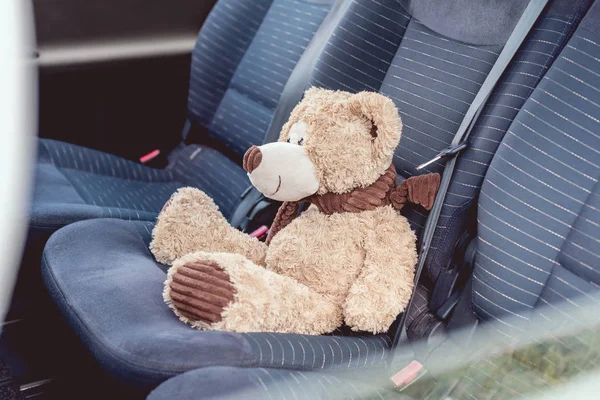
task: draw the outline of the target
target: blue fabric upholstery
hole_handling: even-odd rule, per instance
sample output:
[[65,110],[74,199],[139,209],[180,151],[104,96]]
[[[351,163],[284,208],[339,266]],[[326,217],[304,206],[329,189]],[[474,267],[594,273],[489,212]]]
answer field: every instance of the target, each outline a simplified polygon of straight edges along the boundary
[[297,400],[304,399],[308,400],[329,399],[398,399],[398,393],[389,391],[357,381],[356,376],[345,377],[334,374],[281,370],[277,369],[255,368],[211,367],[188,372],[163,383],[148,396],[147,400],[165,400],[169,399],[184,400],[211,399],[293,399]]
[[597,84],[600,73],[600,37],[597,27],[600,21],[600,5],[596,3],[511,125],[490,166],[480,195],[478,223],[479,240],[473,284],[474,311],[482,318],[499,320],[505,324],[504,334],[511,335],[523,329],[506,321],[506,317],[526,321],[542,306],[567,301],[576,307],[579,297],[590,298],[589,293],[596,292],[600,283],[600,140],[600,93]]
[[[312,82],[315,86],[352,91],[369,90],[382,92],[394,100],[403,120],[403,134],[393,161],[400,175],[405,178],[421,173],[443,171],[443,164],[437,162],[424,171],[415,171],[416,166],[432,158],[450,143],[466,111],[502,48],[504,43],[481,45],[468,42],[478,35],[470,30],[463,38],[456,35],[453,18],[428,20],[429,26],[410,15],[402,5],[410,2],[394,0],[356,0],[351,7],[348,16],[335,31],[319,61]],[[445,264],[456,241],[463,231],[466,218],[473,205],[489,163],[508,126],[526,99],[552,63],[589,4],[589,0],[577,1],[557,0],[551,2],[521,48],[515,60],[498,85],[471,136],[471,147],[463,155],[457,166],[452,184],[449,189],[426,265],[430,277],[434,280]],[[407,207],[404,212],[419,233],[427,214],[421,209]],[[477,12],[478,7],[464,8],[463,20],[469,20],[471,12]],[[454,32],[455,37],[449,38],[436,32]],[[408,8],[418,10],[422,18],[424,10],[417,6]],[[514,4],[503,2],[503,8],[513,8]],[[482,29],[486,30],[486,24],[477,24]]]
[[[193,55],[188,102],[188,115],[193,124],[205,126],[212,137],[240,156],[253,144],[261,144],[284,86],[292,70],[331,6],[331,0],[316,3],[305,0],[219,0],[201,29]],[[241,166],[210,147],[180,146],[169,156],[170,164],[166,170],[154,169],[108,154],[57,141],[41,139],[40,143],[30,224],[34,230],[52,231],[61,226],[80,220],[103,217],[140,220],[154,220],[164,203],[177,188],[184,186],[195,186],[209,194],[220,207],[224,215],[229,217],[237,206],[241,193],[250,185]]]
[[147,247],[153,223],[138,221],[123,221],[115,219],[99,219],[74,223],[57,231],[49,240],[44,252],[42,269],[45,282],[53,298],[70,324],[103,367],[112,374],[128,383],[149,387],[171,376],[196,368],[210,366],[247,366],[310,369],[376,366],[383,367],[385,351],[391,345],[387,335],[366,336],[355,334],[351,336],[332,335],[328,336],[292,335],[272,333],[253,333],[243,334],[195,330],[180,322],[163,301],[161,294],[167,266],[155,263]]

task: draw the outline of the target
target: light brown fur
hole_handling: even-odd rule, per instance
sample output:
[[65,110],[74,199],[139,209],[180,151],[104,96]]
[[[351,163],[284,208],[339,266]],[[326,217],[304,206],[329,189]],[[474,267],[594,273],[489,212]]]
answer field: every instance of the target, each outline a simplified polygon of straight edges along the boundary
[[384,332],[403,309],[411,296],[416,254],[415,236],[406,219],[390,206],[380,207],[374,210],[357,213],[339,213],[325,216],[313,206],[273,238],[268,251],[266,261],[270,269],[279,274],[291,277],[329,299],[332,303],[342,305],[345,323],[355,330],[377,332]]
[[227,221],[222,215],[213,200],[203,192],[197,189],[188,187],[179,189],[170,199],[158,217],[156,225],[152,233],[153,238],[149,248],[159,262],[170,265],[182,256],[200,250],[216,252],[230,252],[243,255],[259,265],[263,265],[267,249],[266,245],[258,240],[230,227]]
[[[262,243],[232,228],[220,214],[214,202],[198,189],[185,188],[176,193],[160,215],[153,234],[152,251],[159,261],[174,265],[169,271],[164,293],[165,300],[182,320],[197,328],[239,331],[269,331],[320,334],[332,331],[344,322],[354,330],[384,333],[408,302],[412,291],[414,270],[417,257],[415,236],[406,219],[391,206],[382,206],[370,211],[324,214],[313,205],[274,236],[268,248]],[[291,124],[302,121],[308,124],[310,134],[304,146],[317,171],[320,184],[319,193],[346,193],[359,187],[366,187],[378,179],[390,165],[393,152],[400,138],[401,122],[393,102],[379,94],[369,93],[352,94],[312,88],[292,113],[289,121],[283,128],[279,141],[286,141]],[[222,321],[213,324],[187,319],[170,303],[170,280],[180,266],[192,261],[214,261],[228,274],[236,290],[235,300],[222,310]],[[370,136],[374,122],[377,129],[377,137]]]

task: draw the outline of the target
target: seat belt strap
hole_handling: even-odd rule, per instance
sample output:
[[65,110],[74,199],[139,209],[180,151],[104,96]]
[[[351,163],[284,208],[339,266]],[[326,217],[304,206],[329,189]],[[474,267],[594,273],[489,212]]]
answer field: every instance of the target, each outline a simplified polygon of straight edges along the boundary
[[188,140],[188,137],[190,133],[192,126],[192,124],[188,116],[185,121],[184,126],[182,130],[181,135],[182,139],[184,142]]
[[414,279],[414,289],[410,300],[398,323],[392,342],[392,347],[396,347],[405,328],[406,317],[413,302],[414,296],[433,238],[438,221],[457,161],[457,156],[461,150],[467,147],[468,138],[478,117],[491,93],[548,2],[548,0],[531,0],[516,25],[504,47],[483,83],[466,113],[448,149],[443,150],[433,161],[418,166],[422,168],[432,162],[441,159],[447,160],[442,176],[439,189],[432,208],[424,226],[422,236],[422,244]]
[[[264,138],[264,143],[268,143],[276,141],[279,137],[282,127],[289,118],[292,110],[301,100],[305,91],[308,87],[310,79],[320,56],[328,42],[329,38],[339,23],[349,7],[352,1],[348,0],[327,0],[334,3],[331,9],[313,36],[291,74],[283,90],[271,121]],[[326,0],[320,0],[320,4]]]

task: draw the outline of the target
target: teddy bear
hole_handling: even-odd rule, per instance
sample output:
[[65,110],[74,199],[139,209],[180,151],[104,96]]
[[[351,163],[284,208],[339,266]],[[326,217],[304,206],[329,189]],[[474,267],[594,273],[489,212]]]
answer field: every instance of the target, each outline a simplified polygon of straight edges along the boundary
[[[241,332],[259,331],[310,334],[330,333],[344,324],[356,331],[378,333],[387,331],[394,320],[405,308],[412,294],[415,265],[417,261],[416,237],[407,220],[399,211],[407,200],[427,209],[431,209],[440,181],[439,173],[410,177],[398,185],[392,158],[400,139],[402,123],[393,101],[381,94],[372,92],[353,93],[310,88],[292,112],[277,142],[252,147],[244,154],[243,165],[253,186],[268,198],[282,202],[265,242],[231,227],[211,198],[196,188],[180,188],[164,206],[157,219],[150,248],[157,261],[170,265],[164,287],[163,298],[180,319],[195,328]],[[299,213],[300,204],[310,204],[306,210]]]

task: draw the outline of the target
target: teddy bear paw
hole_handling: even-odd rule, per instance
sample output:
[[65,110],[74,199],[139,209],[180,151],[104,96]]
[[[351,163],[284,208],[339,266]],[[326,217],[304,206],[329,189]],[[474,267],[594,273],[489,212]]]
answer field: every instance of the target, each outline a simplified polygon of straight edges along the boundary
[[218,208],[211,197],[199,189],[190,187],[185,187],[177,190],[163,206],[161,212],[162,216],[167,217],[188,218],[194,216],[199,217],[204,215],[204,220],[211,218],[224,219]]
[[211,325],[221,322],[223,318],[222,314],[226,307],[233,301],[236,290],[231,281],[228,273],[214,261],[191,261],[179,266],[172,276],[171,282],[167,282],[171,306],[179,316],[184,318],[193,325]]
[[219,247],[226,233],[233,229],[222,215],[213,200],[203,192],[194,188],[181,188],[165,203],[158,217],[157,222],[152,232],[152,240],[149,247],[157,261],[164,264],[170,265],[177,259],[192,252],[202,250],[227,250],[223,246]]

